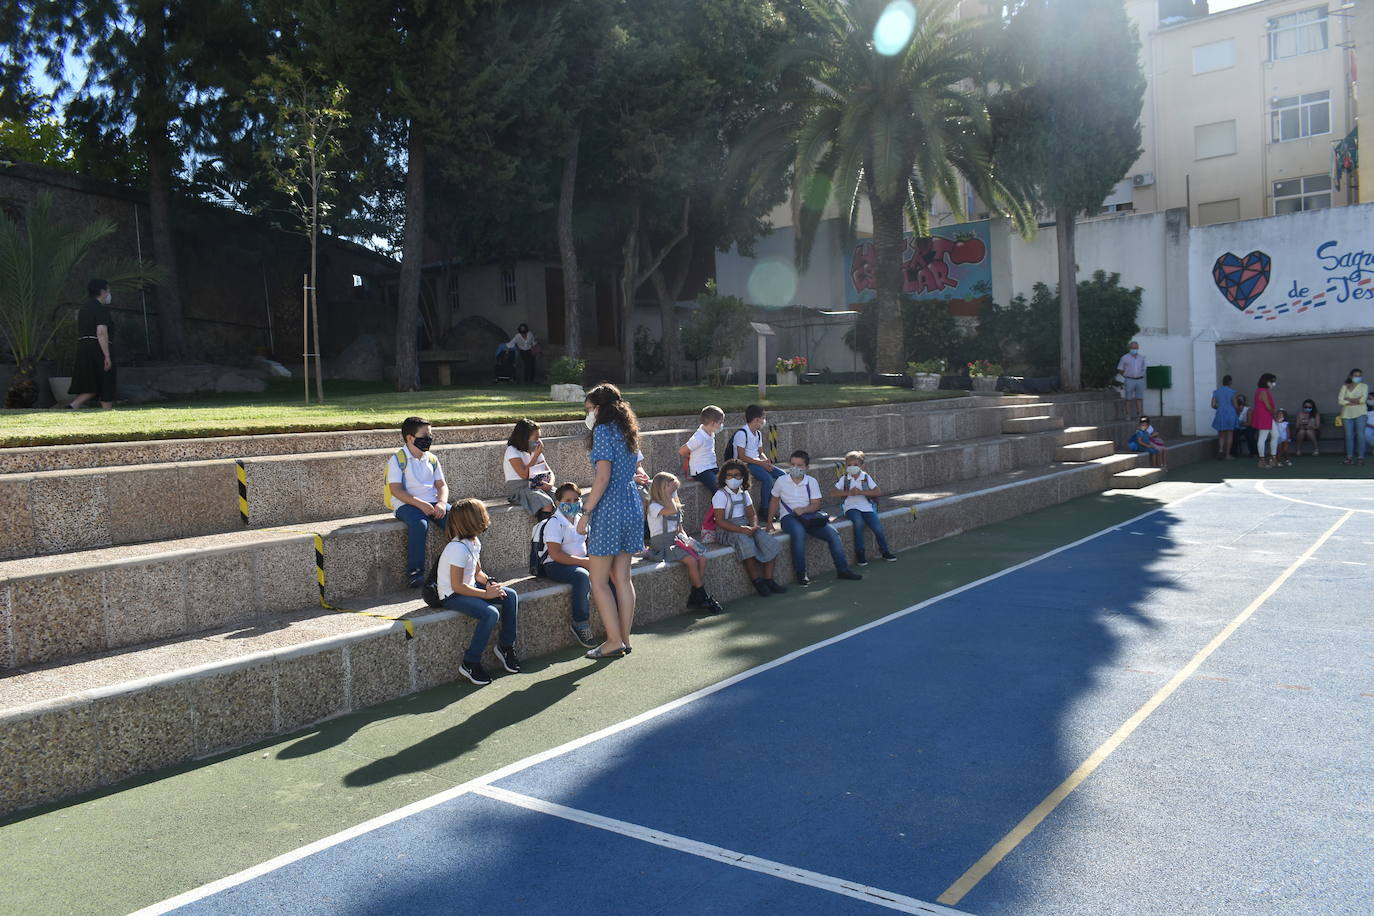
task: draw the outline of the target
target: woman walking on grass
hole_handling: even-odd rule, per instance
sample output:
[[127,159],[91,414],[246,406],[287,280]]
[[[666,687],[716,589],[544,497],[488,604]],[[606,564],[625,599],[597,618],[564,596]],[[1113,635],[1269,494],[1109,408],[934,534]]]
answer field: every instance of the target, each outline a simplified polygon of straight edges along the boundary
[[588,659],[616,658],[631,652],[630,633],[634,616],[636,595],[630,576],[632,557],[644,549],[644,507],[634,481],[639,447],[639,430],[634,412],[615,386],[604,382],[588,392],[585,402],[590,455],[594,476],[591,492],[583,499],[584,513],[577,519],[578,534],[589,534],[588,551],[592,593],[606,631],[606,641],[587,652]]

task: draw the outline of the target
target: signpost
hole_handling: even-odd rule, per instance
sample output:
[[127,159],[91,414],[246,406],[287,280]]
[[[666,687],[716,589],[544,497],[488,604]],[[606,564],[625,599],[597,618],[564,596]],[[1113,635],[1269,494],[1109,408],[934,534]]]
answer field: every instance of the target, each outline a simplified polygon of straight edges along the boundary
[[757,341],[758,397],[762,401],[766,395],[767,337],[775,336],[773,329],[765,323],[751,321],[750,325],[756,334]]

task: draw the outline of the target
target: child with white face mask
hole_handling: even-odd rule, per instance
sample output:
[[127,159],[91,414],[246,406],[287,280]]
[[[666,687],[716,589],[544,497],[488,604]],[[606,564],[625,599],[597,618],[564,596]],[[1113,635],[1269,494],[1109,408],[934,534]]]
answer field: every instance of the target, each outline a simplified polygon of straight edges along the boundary
[[760,523],[756,508],[748,491],[750,487],[748,466],[741,460],[731,459],[724,462],[719,472],[719,488],[711,499],[719,541],[732,546],[744,565],[747,573],[759,595],[765,597],[787,591],[773,579],[774,563],[781,550],[781,545]]
[[898,558],[891,552],[873,500],[881,495],[881,491],[865,467],[865,454],[861,451],[856,450],[846,453],[844,472],[834,487],[844,495],[842,510],[845,516],[852,524],[856,562],[858,566],[867,566],[865,530],[871,528],[883,560],[894,561]]

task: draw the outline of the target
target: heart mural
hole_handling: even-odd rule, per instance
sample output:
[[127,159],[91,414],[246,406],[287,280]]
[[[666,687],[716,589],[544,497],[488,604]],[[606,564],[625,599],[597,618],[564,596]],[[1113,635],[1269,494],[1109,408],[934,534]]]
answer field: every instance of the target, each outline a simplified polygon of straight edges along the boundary
[[1252,251],[1242,259],[1229,251],[1216,260],[1213,269],[1214,282],[1221,293],[1237,310],[1244,311],[1259,298],[1267,287],[1271,271],[1271,257],[1262,251]]

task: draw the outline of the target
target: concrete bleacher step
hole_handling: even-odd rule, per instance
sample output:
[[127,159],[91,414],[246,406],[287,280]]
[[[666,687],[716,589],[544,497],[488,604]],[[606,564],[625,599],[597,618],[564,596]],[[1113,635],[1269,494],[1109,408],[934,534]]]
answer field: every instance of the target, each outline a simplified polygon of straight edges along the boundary
[[[150,771],[302,728],[317,721],[453,680],[473,623],[459,614],[425,608],[410,589],[350,603],[352,609],[410,618],[416,637],[407,641],[401,623],[310,607],[62,664],[29,666],[0,681],[0,771],[21,775],[0,782],[0,814],[107,785]],[[1083,463],[1018,469],[885,498],[880,512],[892,547],[905,549],[1099,491],[1136,456],[1114,455]],[[568,623],[567,586],[521,576],[511,583],[521,595],[521,653],[534,658],[574,646]],[[688,585],[682,565],[640,563],[633,570],[639,597],[636,621],[643,625],[683,611]],[[741,566],[727,547],[709,547],[708,589],[726,604],[752,593]],[[829,555],[819,541],[807,539],[808,570],[814,578],[832,570]],[[778,557],[777,579],[789,585],[793,578],[787,549]],[[846,554],[853,554],[850,524],[839,522]]]
[[1138,467],[1118,472],[1112,476],[1110,483],[1112,489],[1139,489],[1160,481],[1165,477],[1165,469],[1150,467]]
[[1114,454],[1116,448],[1113,442],[1108,440],[1088,440],[1060,446],[1056,452],[1057,461],[1082,462]]
[[1038,415],[1037,416],[1013,417],[1004,419],[1002,425],[1002,431],[1007,434],[1027,433],[1044,431],[1063,428],[1065,422],[1062,416]]

